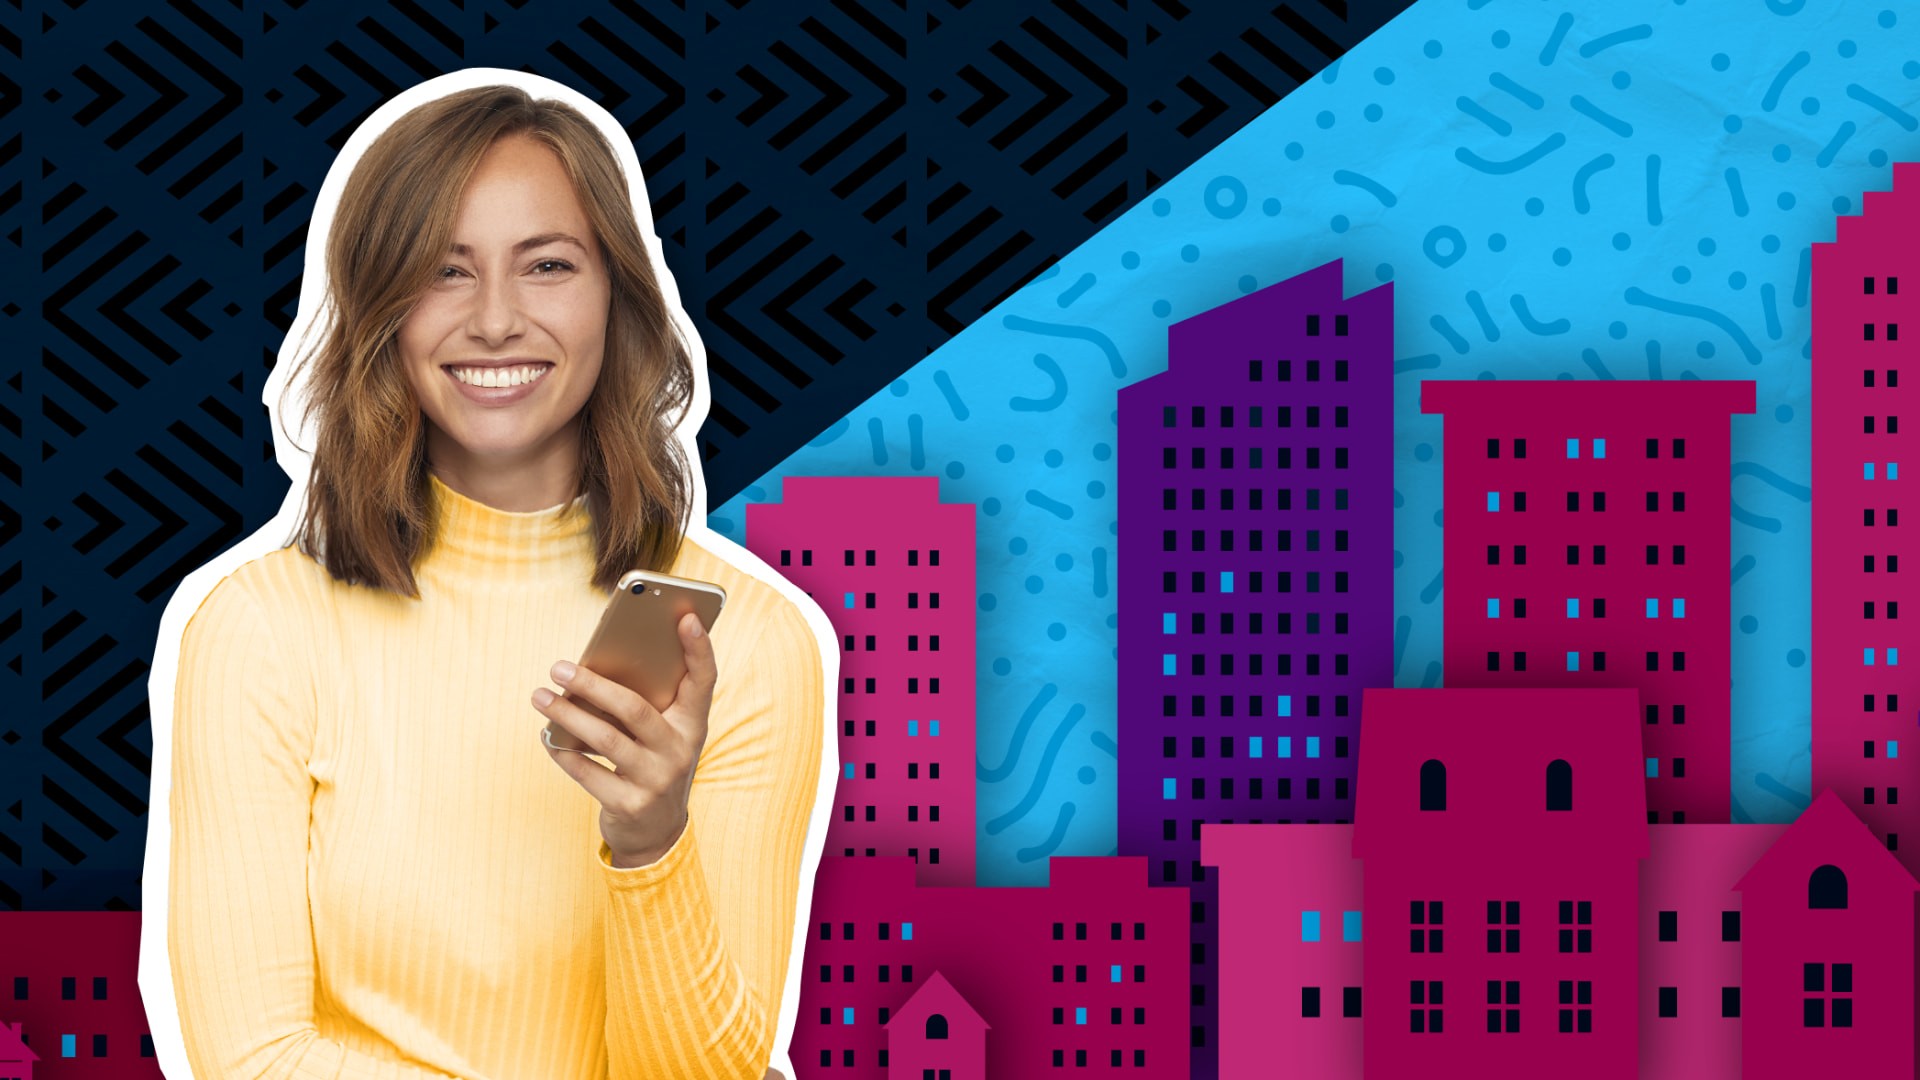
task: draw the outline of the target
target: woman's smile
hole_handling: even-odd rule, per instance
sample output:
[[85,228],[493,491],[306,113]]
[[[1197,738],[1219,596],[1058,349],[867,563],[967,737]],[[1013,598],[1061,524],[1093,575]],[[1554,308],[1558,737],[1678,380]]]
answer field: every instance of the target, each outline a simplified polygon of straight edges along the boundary
[[469,400],[484,406],[495,407],[513,404],[531,396],[554,365],[547,362],[510,362],[503,364],[447,365],[443,368]]

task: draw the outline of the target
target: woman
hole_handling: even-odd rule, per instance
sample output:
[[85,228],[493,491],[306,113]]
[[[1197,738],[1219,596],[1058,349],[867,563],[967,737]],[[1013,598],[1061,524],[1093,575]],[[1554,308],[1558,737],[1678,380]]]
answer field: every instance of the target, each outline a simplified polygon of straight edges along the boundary
[[[188,1058],[197,1077],[526,1078],[760,1077],[771,1057],[792,940],[803,844],[819,778],[824,702],[819,642],[795,602],[683,536],[694,488],[673,430],[690,403],[694,374],[651,268],[619,162],[602,134],[576,110],[504,85],[455,92],[409,111],[369,145],[343,190],[326,248],[332,320],[315,353],[309,410],[319,433],[298,541],[226,575],[193,614],[182,639],[174,719],[168,947]],[[636,567],[717,582],[730,598],[710,637],[690,615],[679,628],[688,671],[671,706],[657,713],[636,693],[573,665],[621,573]],[[549,747],[540,734],[551,720],[613,764]],[[549,673],[565,694],[533,689]]]

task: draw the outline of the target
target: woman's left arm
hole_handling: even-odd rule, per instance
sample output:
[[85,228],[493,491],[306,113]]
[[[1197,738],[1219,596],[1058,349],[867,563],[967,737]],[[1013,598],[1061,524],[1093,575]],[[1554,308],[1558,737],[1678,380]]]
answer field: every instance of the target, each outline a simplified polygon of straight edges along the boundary
[[825,704],[820,646],[797,607],[777,601],[751,646],[734,654],[726,693],[719,695],[688,799],[686,826],[661,857],[647,865],[618,869],[605,842],[598,851],[609,893],[606,926],[607,1042],[610,1080],[667,1076],[758,1080],[770,1062],[792,943],[804,843],[819,780]]

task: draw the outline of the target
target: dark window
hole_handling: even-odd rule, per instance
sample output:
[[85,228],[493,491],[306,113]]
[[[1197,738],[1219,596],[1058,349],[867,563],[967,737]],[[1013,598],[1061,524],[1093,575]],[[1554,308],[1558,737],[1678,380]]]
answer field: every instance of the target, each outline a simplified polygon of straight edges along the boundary
[[1335,336],[1347,336],[1348,332],[1348,316],[1341,314],[1337,314],[1334,319],[1335,329]]
[[1659,987],[1659,996],[1658,1015],[1663,1018],[1677,1018],[1677,987]]
[[1316,314],[1311,314],[1306,317],[1306,332],[1307,336],[1319,336],[1320,330],[1320,317]]
[[1343,988],[1343,1016],[1347,1018],[1361,1018],[1361,987],[1354,986]]
[[1514,455],[1515,459],[1524,459],[1526,456],[1526,440],[1523,438],[1515,440]]
[[[1443,763],[1430,759],[1421,765],[1420,776],[1420,810],[1425,811],[1444,811],[1446,807],[1446,770]],[[1497,654],[1491,654],[1495,659],[1491,661],[1497,671]]]
[[1658,940],[1662,942],[1672,942],[1677,941],[1677,911],[1660,911],[1658,915]]
[[76,1000],[76,979],[73,977],[63,977],[61,994],[62,1000]]
[[1722,1018],[1740,1018],[1740,988],[1736,986],[1722,987],[1721,997]]
[[1721,920],[1722,926],[1722,941],[1727,942],[1739,942],[1741,938],[1741,911],[1734,910],[1732,911],[1723,911]]
[[1548,764],[1546,775],[1546,792],[1547,810],[1552,811],[1572,811],[1572,769],[1569,763],[1560,758]]
[[[1844,872],[1836,865],[1826,864],[1815,869],[1809,878],[1808,893],[1808,908],[1813,909],[1846,909],[1848,905],[1848,884]],[[1867,743],[1870,752],[1872,744]]]
[[1318,987],[1302,987],[1302,1010],[1301,1015],[1306,1018],[1316,1018],[1320,1016],[1320,991]]

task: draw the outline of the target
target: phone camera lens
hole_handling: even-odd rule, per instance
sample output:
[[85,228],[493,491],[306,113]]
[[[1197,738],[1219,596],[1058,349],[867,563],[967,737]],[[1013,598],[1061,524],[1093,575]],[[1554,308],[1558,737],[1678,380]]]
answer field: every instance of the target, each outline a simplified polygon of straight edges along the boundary
[[643,596],[647,594],[648,590],[648,586],[643,582],[639,582],[631,586],[631,592],[635,595]]

